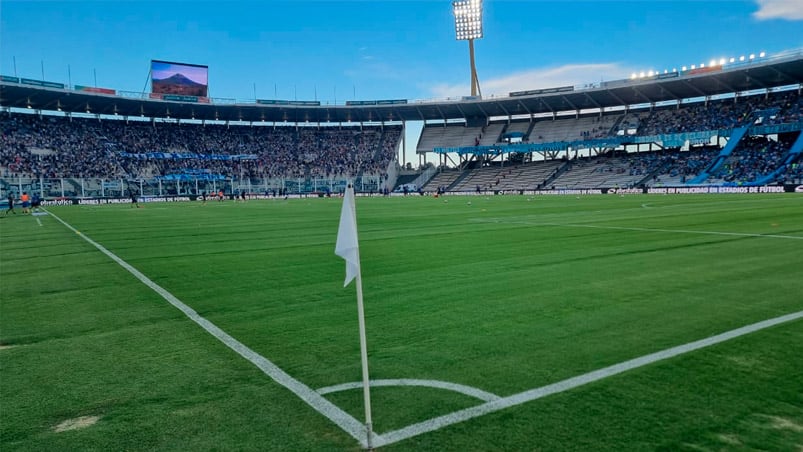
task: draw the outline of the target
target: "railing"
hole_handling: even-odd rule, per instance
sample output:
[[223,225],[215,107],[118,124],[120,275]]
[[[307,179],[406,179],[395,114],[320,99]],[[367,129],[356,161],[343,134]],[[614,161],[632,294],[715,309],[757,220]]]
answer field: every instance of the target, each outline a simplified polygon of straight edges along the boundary
[[[4,193],[12,192],[18,196],[23,192],[39,194],[42,199],[67,198],[127,198],[132,194],[148,197],[195,195],[216,193],[222,190],[226,194],[248,193],[276,196],[287,194],[342,193],[350,179],[344,178],[226,178],[222,180],[204,180],[200,179],[178,180],[165,180],[161,178],[143,178],[137,179],[115,178],[39,178],[22,176],[0,177],[0,186]],[[370,193],[379,193],[384,189],[385,179],[377,175],[365,175],[353,181],[356,191]]]
[[[586,149],[594,147],[602,148],[607,147],[615,147],[625,144],[636,144],[661,143],[665,146],[682,146],[685,142],[700,143],[709,141],[714,137],[730,137],[733,133],[733,129],[719,129],[702,131],[655,135],[617,136],[586,140],[563,141],[540,143],[524,143],[461,147],[434,147],[433,152],[441,154],[448,153],[483,155],[487,154],[499,154],[521,152],[533,152],[564,151],[570,149]],[[748,131],[748,135],[761,135],[776,134],[803,130],[803,120],[798,120],[789,123],[751,126]]]

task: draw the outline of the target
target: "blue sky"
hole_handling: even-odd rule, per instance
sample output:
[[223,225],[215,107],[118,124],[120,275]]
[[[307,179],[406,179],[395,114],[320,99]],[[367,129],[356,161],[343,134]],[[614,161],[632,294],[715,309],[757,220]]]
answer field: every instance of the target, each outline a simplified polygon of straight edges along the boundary
[[[142,91],[146,84],[151,59],[208,65],[210,97],[245,99],[261,98],[317,100],[330,103],[356,99],[426,99],[465,95],[469,93],[468,43],[455,40],[450,1],[239,1],[58,1],[54,2],[3,0],[0,4],[0,73],[13,76],[15,59],[17,75],[40,79],[43,65],[46,80],[93,86],[96,71],[98,86],[128,91]],[[486,0],[484,4],[484,38],[476,42],[477,68],[483,95],[504,94],[510,91],[626,78],[634,71],[671,68],[763,51],[769,54],[803,47],[803,0],[688,1],[540,1]]]

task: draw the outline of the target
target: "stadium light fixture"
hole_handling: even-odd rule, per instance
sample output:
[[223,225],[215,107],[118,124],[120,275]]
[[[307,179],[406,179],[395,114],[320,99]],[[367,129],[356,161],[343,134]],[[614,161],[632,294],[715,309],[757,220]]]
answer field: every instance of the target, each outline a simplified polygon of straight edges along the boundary
[[745,58],[744,56],[740,56],[739,59],[740,62],[742,62],[746,59]]
[[764,58],[766,55],[766,53],[762,51],[762,52],[759,53],[759,57],[762,58]]
[[755,54],[750,54],[749,57],[750,61],[751,60],[755,59]]
[[724,65],[726,64],[726,60],[725,58],[721,58],[719,61],[719,65]]
[[482,0],[456,0],[452,2],[455,24],[456,40],[467,40],[469,44],[470,61],[471,71],[471,96],[481,95],[478,78],[476,71],[473,40],[478,39],[483,37],[482,16]]

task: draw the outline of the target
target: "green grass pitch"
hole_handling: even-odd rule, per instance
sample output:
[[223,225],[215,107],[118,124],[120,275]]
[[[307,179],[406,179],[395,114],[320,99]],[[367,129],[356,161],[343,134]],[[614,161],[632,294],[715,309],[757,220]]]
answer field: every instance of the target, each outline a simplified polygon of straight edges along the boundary
[[[371,379],[435,379],[472,387],[504,397],[771,318],[803,311],[803,196],[792,194],[756,195],[649,195],[357,198],[357,209]],[[0,217],[0,450],[91,450],[360,450],[359,442],[202,329],[148,287],[51,216]],[[345,263],[334,254],[341,199],[307,199],[145,204],[140,210],[126,205],[52,207],[47,209],[143,273],[214,324],[313,389],[361,380],[355,285],[343,288]],[[803,450],[803,320],[795,320],[722,343],[396,442],[379,450],[505,450]],[[435,387],[372,387],[374,430],[380,434],[483,403],[473,397]],[[349,390],[324,396],[360,421],[363,417],[362,390]],[[61,421],[98,415],[97,423],[83,429],[55,432]]]

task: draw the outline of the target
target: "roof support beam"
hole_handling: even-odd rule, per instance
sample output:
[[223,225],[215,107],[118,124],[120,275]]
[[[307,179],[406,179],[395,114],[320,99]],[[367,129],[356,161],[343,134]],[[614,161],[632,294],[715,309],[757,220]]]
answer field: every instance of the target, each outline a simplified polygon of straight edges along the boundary
[[518,103],[530,116],[531,118],[533,115],[533,114],[523,103],[519,101]]
[[662,92],[665,92],[669,94],[676,99],[673,100],[677,101],[681,101],[679,100],[683,99],[674,92],[664,86],[659,87],[661,88]]
[[633,87],[633,90],[637,95],[638,96],[644,99],[648,102],[652,104],[656,103],[655,102],[636,87]]
[[619,104],[625,106],[630,106],[618,96],[616,95],[614,91],[610,90],[612,91],[609,91],[610,96],[614,98]]
[[506,116],[510,117],[511,116],[507,109],[505,109],[503,104],[501,103],[500,102],[499,107],[505,112]]
[[486,118],[486,124],[490,119],[490,115],[482,108],[482,104],[481,103],[477,103],[477,106],[478,108],[483,114]]
[[721,80],[721,78],[716,78],[717,83],[724,87],[730,92],[737,92],[739,91],[733,88],[733,87]]
[[684,85],[689,88],[693,91],[698,94],[698,96],[704,97],[709,96],[698,89],[698,88],[691,84],[686,80],[683,80]]
[[783,71],[782,71],[775,67],[770,67],[771,70],[777,74],[778,74],[790,80],[795,80],[795,77]]
[[604,108],[597,102],[587,93],[585,93],[585,97],[593,104],[598,108],[601,110]]
[[441,119],[445,122],[447,121],[446,114],[445,116],[439,105],[436,104],[435,107],[441,116]]
[[579,109],[565,96],[560,96],[564,101],[566,103],[570,106],[571,106],[573,110],[577,111],[579,115]]

